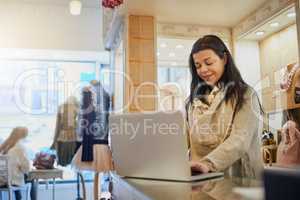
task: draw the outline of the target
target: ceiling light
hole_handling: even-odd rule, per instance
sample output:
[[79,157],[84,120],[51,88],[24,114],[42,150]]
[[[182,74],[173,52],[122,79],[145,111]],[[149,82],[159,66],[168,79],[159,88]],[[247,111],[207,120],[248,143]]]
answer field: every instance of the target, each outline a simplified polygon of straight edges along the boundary
[[163,43],[159,45],[161,46],[159,47],[163,48],[167,47],[167,44],[165,43]]
[[279,25],[279,23],[278,22],[274,22],[269,25],[272,27],[278,27]]
[[291,12],[287,14],[287,17],[291,18],[296,16],[296,13],[295,12]]
[[80,15],[82,6],[82,4],[80,0],[73,0],[71,1],[70,1],[69,5],[70,13],[73,15]]
[[171,65],[172,66],[177,66],[177,63],[176,62],[172,62]]
[[157,56],[161,55],[160,54],[160,52],[157,52]]
[[180,49],[184,47],[183,45],[179,44],[180,45],[176,45],[176,49]]
[[169,52],[169,57],[175,57],[175,53],[171,52],[170,54]]
[[260,36],[264,35],[265,32],[263,31],[260,31],[256,32],[257,37],[258,36]]

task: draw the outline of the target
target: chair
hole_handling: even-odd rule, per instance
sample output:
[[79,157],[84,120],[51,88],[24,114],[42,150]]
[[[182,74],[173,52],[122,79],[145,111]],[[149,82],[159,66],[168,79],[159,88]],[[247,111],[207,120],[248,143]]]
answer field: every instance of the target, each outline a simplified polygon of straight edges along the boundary
[[23,186],[12,186],[11,183],[10,173],[9,166],[9,157],[6,155],[0,155],[0,181],[1,185],[3,183],[6,185],[2,187],[0,187],[0,199],[2,199],[2,192],[7,192],[8,194],[9,200],[13,200],[13,192],[18,191],[25,191],[26,193],[26,198],[24,199],[28,200],[30,189],[30,185],[27,184]]

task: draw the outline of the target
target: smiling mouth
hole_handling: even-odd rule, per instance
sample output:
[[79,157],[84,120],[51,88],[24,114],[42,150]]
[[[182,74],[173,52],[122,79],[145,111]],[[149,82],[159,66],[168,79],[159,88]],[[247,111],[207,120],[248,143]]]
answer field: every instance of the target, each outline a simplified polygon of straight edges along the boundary
[[214,75],[210,75],[208,76],[204,76],[203,79],[207,81]]

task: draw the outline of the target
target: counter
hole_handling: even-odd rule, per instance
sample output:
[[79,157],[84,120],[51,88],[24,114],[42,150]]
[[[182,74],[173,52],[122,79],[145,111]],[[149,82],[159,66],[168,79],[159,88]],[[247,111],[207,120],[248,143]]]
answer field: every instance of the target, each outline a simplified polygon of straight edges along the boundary
[[[242,200],[246,199],[232,190],[243,192],[250,193],[251,199],[259,200],[258,199],[262,200],[262,182],[255,180],[251,179],[239,178],[220,178],[197,182],[187,183],[178,182],[160,181],[149,180],[128,178],[122,178],[115,174],[112,174],[112,191],[113,199],[122,200]],[[255,188],[255,191],[251,190],[251,188]]]

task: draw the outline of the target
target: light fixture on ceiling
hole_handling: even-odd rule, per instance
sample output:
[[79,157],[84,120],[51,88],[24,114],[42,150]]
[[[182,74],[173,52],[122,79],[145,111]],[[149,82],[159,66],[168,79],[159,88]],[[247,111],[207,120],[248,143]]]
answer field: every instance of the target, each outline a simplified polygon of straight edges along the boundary
[[278,27],[279,25],[279,23],[278,22],[274,22],[269,25],[272,27]]
[[69,4],[69,5],[70,12],[71,14],[77,16],[75,15],[80,15],[82,6],[82,4],[80,0],[71,0]]
[[169,52],[169,57],[175,57],[175,53],[171,52],[170,54]]
[[160,46],[162,48],[166,48],[167,46],[167,44],[165,43],[161,43]]
[[257,36],[261,36],[265,34],[265,32],[263,31],[260,31],[256,32],[256,34]]
[[176,49],[182,49],[184,46],[180,44],[178,45],[176,45]]
[[296,16],[296,13],[295,12],[291,12],[287,14],[287,17],[292,18]]

